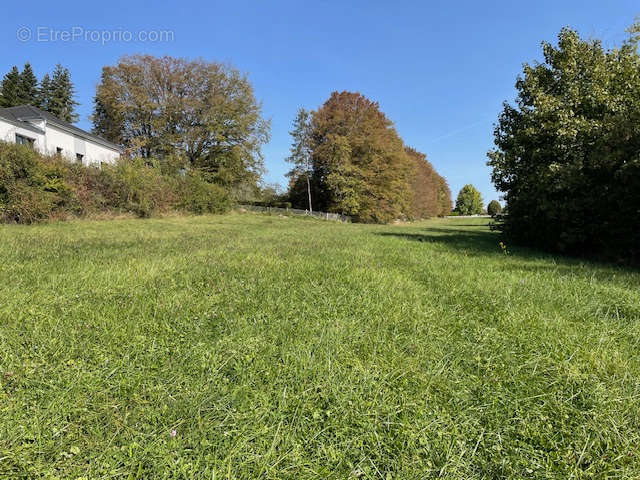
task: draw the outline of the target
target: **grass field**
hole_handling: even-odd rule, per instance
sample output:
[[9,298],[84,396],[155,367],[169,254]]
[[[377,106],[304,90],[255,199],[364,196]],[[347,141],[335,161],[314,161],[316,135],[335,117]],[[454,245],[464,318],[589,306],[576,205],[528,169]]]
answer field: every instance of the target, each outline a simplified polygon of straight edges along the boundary
[[483,219],[434,220],[411,225],[369,226],[250,214],[227,216],[57,223],[44,226],[0,226],[0,478],[85,479],[249,479],[362,478],[366,479],[485,478],[640,478],[640,272],[511,248],[505,256]]

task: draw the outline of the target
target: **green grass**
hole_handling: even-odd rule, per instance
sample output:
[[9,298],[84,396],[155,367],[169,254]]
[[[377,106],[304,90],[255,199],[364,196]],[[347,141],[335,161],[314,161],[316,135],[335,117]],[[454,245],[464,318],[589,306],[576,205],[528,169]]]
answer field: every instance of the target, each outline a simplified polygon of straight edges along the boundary
[[351,225],[305,219],[233,214],[227,216],[59,223],[29,227],[2,226],[0,232],[0,478],[92,479],[223,478],[303,479],[546,478],[640,478],[640,272],[511,248],[505,256],[483,219],[453,219],[394,226]]

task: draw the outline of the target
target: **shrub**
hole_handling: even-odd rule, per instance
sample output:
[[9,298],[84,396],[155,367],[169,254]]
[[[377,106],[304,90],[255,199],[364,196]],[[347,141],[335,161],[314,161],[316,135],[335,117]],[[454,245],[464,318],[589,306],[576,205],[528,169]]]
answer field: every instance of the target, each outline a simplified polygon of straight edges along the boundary
[[106,212],[133,213],[140,217],[147,217],[172,210],[182,210],[194,213],[220,213],[230,208],[231,202],[227,191],[220,186],[206,182],[197,172],[162,168],[145,159],[123,159],[115,165],[86,166],[70,163],[58,157],[45,157],[28,147],[0,142],[0,222],[32,223],[51,218],[63,218],[69,215],[80,216]]
[[487,209],[487,213],[492,217],[494,217],[502,212],[502,207],[498,201],[497,200],[493,200],[488,204]]
[[195,172],[190,172],[178,179],[178,208],[194,214],[215,213],[220,213],[230,208],[231,202],[227,191],[222,187],[207,182]]

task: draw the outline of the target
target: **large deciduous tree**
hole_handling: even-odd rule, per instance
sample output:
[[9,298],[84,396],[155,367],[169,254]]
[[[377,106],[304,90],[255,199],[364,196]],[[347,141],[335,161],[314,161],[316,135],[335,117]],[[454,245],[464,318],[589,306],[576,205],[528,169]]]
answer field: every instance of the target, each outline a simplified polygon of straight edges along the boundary
[[124,146],[131,154],[146,157],[166,157],[172,155],[184,155],[192,167],[200,169],[212,181],[241,190],[243,185],[256,181],[263,169],[261,147],[269,138],[269,123],[262,118],[261,105],[256,99],[251,85],[245,75],[230,67],[219,63],[168,57],[160,58],[148,55],[123,57],[116,66],[104,66],[100,83],[97,88],[93,113],[94,132]]
[[462,215],[474,215],[482,213],[483,209],[483,202],[481,194],[472,184],[467,184],[460,190],[456,200],[455,210]]
[[392,123],[380,110],[378,105],[359,93],[345,92],[335,92],[312,116],[312,157],[314,168],[313,179],[320,193],[315,202],[320,208],[353,216],[356,220],[368,222],[386,222],[403,217],[408,210],[411,195],[409,180],[413,165],[404,150],[403,144]]
[[413,162],[414,170],[411,176],[410,183],[412,195],[409,205],[408,216],[414,219],[421,219],[448,214],[451,209],[451,204],[450,191],[445,179],[438,174],[426,157],[426,155],[410,147],[406,147],[405,150],[410,160]]
[[640,60],[636,25],[631,31],[631,37],[618,48],[605,50],[599,40],[584,40],[572,29],[564,29],[559,33],[557,46],[543,43],[544,62],[526,66],[516,83],[518,95],[515,105],[505,104],[495,131],[495,150],[489,152],[492,179],[497,189],[504,193],[508,211],[503,227],[506,235],[514,241],[567,252],[611,257],[638,261],[640,256],[640,152]]

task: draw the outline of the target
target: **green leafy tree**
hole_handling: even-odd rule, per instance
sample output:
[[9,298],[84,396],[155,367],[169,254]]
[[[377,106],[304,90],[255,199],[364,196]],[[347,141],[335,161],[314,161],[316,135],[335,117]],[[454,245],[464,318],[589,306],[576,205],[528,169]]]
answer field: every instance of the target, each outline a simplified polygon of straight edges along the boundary
[[490,216],[494,217],[502,212],[502,207],[500,203],[496,200],[493,200],[488,204],[487,208],[487,212]]
[[75,112],[75,107],[79,104],[74,100],[75,90],[70,75],[69,70],[58,64],[55,68],[51,77],[50,94],[49,99],[47,103],[48,111],[62,120],[71,123],[77,121],[78,116]]
[[28,105],[39,106],[39,101],[38,80],[34,73],[30,63],[26,63],[20,75],[18,86],[17,100],[19,105]]
[[503,193],[510,212],[503,224],[504,233],[513,242],[584,255],[595,255],[635,261],[640,259],[640,168],[640,60],[636,25],[630,29],[631,35],[620,47],[606,50],[598,40],[583,40],[574,30],[564,29],[559,33],[557,46],[543,42],[544,62],[525,65],[523,73],[515,82],[518,93],[515,105],[505,104],[495,131],[495,150],[488,153],[494,185]]
[[236,70],[219,63],[168,57],[154,57],[147,54],[121,58],[117,65],[104,67],[96,93],[93,116],[94,132],[124,146],[130,153],[146,158],[180,155],[188,159],[190,167],[199,169],[208,180],[229,188],[238,200],[256,191],[258,179],[264,168],[261,147],[269,138],[269,122],[262,118],[261,105],[255,98],[252,86],[246,77]]
[[298,177],[302,177],[306,183],[306,191],[308,199],[308,211],[313,212],[312,203],[311,176],[313,172],[311,134],[311,113],[303,108],[300,108],[294,121],[293,130],[289,132],[292,138],[292,145],[290,151],[290,155],[286,160],[290,163],[294,164],[294,169],[287,175],[295,181]]
[[19,105],[20,97],[20,83],[21,77],[18,69],[15,65],[4,77],[0,85],[0,107],[10,107]]
[[481,214],[483,210],[483,201],[480,193],[472,184],[466,184],[460,191],[457,197],[456,202],[455,210],[462,215],[472,215]]

